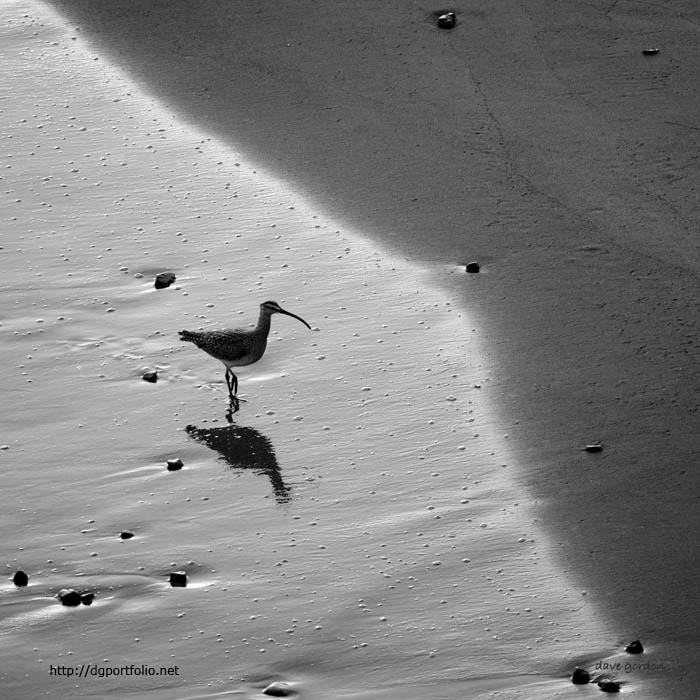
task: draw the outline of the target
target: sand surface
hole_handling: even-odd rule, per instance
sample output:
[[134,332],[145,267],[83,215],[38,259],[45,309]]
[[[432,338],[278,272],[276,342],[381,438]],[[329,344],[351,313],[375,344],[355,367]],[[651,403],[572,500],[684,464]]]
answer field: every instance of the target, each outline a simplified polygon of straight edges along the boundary
[[[663,672],[636,674],[631,690],[692,698],[697,681],[695,599],[698,480],[694,469],[699,381],[696,337],[698,254],[697,68],[698,12],[690,2],[667,7],[629,3],[530,3],[502,9],[483,2],[457,8],[460,23],[452,33],[435,29],[430,5],[396,3],[356,3],[341,10],[332,3],[290,3],[273,11],[242,3],[102,3],[54,2],[71,17],[75,37],[92,39],[94,54],[105,52],[178,115],[239,149],[240,155],[302,192],[315,210],[375,238],[415,263],[429,264],[431,284],[441,286],[449,302],[469,313],[462,332],[478,328],[480,359],[455,388],[447,373],[443,390],[468,401],[468,386],[488,380],[490,401],[485,422],[509,435],[511,474],[547,535],[547,561],[556,565],[563,590],[588,591],[609,629],[596,620],[581,646],[567,645],[567,654],[548,654],[553,675],[564,673],[571,658],[601,658],[631,638],[642,637]],[[144,348],[154,314],[145,313],[143,333],[130,332],[136,351],[109,336],[90,337],[88,318],[80,342],[112,343],[117,357],[145,359],[171,346],[163,340]],[[152,216],[152,195],[138,202],[138,186],[127,180],[123,186],[144,228]],[[333,284],[337,307],[353,308],[355,270]],[[319,285],[303,299],[308,309],[327,293],[328,272],[313,272]],[[197,200],[210,231],[218,227],[206,189]],[[410,305],[384,302],[387,330]],[[485,265],[479,276],[463,275],[455,266],[473,258]],[[423,435],[421,421],[407,424],[402,437]],[[86,285],[104,298],[104,279],[86,279]],[[590,455],[579,448],[600,439],[604,452]],[[126,240],[119,264],[134,270]],[[291,309],[299,291],[281,284]],[[180,322],[183,309],[174,310],[164,332]],[[193,265],[194,248],[172,263]],[[13,427],[27,426],[19,403]],[[297,278],[309,278],[308,265],[299,262]],[[421,410],[438,403],[420,393]],[[253,280],[240,286],[249,297],[256,289]],[[659,47],[655,56],[642,55],[642,48]],[[424,297],[427,282],[416,285],[414,292]],[[161,245],[159,266],[169,262]],[[250,228],[264,219],[257,210]],[[467,634],[454,635],[456,649]],[[443,435],[435,443],[450,450]]]

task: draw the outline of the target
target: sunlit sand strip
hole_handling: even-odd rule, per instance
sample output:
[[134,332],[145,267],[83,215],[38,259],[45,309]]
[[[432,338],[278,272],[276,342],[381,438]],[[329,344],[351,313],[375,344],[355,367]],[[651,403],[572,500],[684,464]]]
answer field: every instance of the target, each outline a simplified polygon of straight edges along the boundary
[[[270,363],[241,377],[241,391],[250,401],[241,416],[271,436],[280,455],[299,455],[289,468],[302,496],[312,494],[316,501],[298,505],[313,527],[297,524],[300,545],[321,542],[343,575],[342,601],[320,631],[324,645],[312,648],[337,696],[411,682],[415,657],[434,665],[414,671],[427,684],[497,675],[501,680],[468,687],[480,694],[519,685],[530,670],[540,698],[558,695],[564,678],[572,661],[602,650],[605,631],[590,600],[563,575],[517,481],[518,459],[507,444],[507,419],[489,399],[489,368],[474,321],[430,286],[426,272],[394,258],[348,226],[327,220],[321,204],[304,201],[287,184],[243,161],[231,148],[184,124],[146,96],[42,4],[10,2],[14,15],[8,31],[16,44],[7,52],[19,81],[28,73],[39,87],[28,112],[18,99],[6,110],[17,132],[10,175],[24,191],[11,229],[42,240],[42,248],[28,253],[30,261],[69,247],[80,263],[96,267],[82,279],[109,314],[109,338],[98,331],[106,322],[68,296],[67,326],[45,323],[49,340],[96,334],[96,343],[113,346],[112,359],[147,350],[165,356],[184,415],[199,396],[198,412],[222,414],[225,392],[197,393],[186,368],[194,367],[207,379],[222,381],[222,367],[175,343],[180,324],[208,327],[237,324],[230,309],[245,311],[245,321],[255,321],[258,303],[270,297],[308,319],[317,331],[285,327]],[[149,263],[177,267],[182,293],[168,297],[157,312],[111,274],[119,259],[125,275]],[[228,547],[229,506],[178,529],[173,523],[168,539],[183,541],[207,535],[209,547]],[[253,533],[263,527],[270,539],[287,537],[289,521],[258,517],[252,508],[237,525],[238,543],[262,548],[251,559],[272,556]],[[365,591],[384,596],[381,613],[392,635],[349,610],[354,599]],[[338,593],[322,567],[305,573],[309,586],[331,601]],[[33,322],[31,296],[8,317],[6,327],[21,333]],[[266,662],[297,657],[300,674],[309,652],[299,642],[291,651],[271,649]],[[37,184],[61,171],[62,180],[41,202]],[[365,564],[382,542],[388,543],[381,571]],[[130,440],[140,443],[152,417],[129,427]],[[243,669],[262,663],[240,647],[234,655]],[[372,654],[372,671],[366,659],[337,655],[367,646]],[[301,463],[324,478],[304,488]],[[35,129],[37,147],[26,153],[27,129]],[[270,583],[271,599],[282,595],[284,582]],[[334,624],[354,639],[340,646]],[[260,622],[240,624],[252,639]],[[133,397],[121,394],[127,416]],[[243,614],[228,599],[230,614]],[[204,664],[201,686],[212,670]],[[156,313],[161,337],[153,337]],[[380,590],[376,573],[388,584]],[[235,565],[245,565],[245,551]]]

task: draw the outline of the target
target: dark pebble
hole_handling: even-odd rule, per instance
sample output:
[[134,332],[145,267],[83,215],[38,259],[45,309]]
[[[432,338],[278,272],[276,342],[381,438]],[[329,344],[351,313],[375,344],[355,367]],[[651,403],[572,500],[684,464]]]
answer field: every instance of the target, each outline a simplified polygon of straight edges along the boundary
[[658,48],[647,48],[642,50],[643,55],[653,55],[658,54],[659,50]]
[[158,380],[158,375],[156,371],[148,371],[142,375],[142,379],[147,382],[152,383],[156,383]]
[[269,685],[263,690],[263,694],[276,697],[289,697],[297,692],[291,687],[289,683],[278,681],[279,682],[274,682]]
[[590,452],[601,452],[603,448],[604,447],[600,444],[589,444],[585,446],[585,451]]
[[182,571],[170,572],[170,576],[169,580],[171,587],[186,587],[187,583],[187,576],[186,572]]
[[29,577],[24,571],[18,570],[13,577],[13,582],[16,586],[21,587],[28,585]]
[[626,652],[632,654],[640,654],[644,652],[643,646],[640,640],[636,640],[628,644],[626,648]]
[[456,21],[456,16],[454,12],[445,12],[447,13],[440,14],[437,19],[437,26],[442,29],[451,29],[455,27]]
[[80,600],[83,605],[90,606],[95,598],[95,594],[93,593],[85,593],[80,595]]
[[480,266],[478,262],[469,262],[466,266],[466,272],[471,273],[478,273],[480,270]]
[[171,459],[167,460],[167,470],[172,471],[180,470],[184,466],[182,460],[178,458],[174,458],[176,459]]
[[130,539],[134,537],[136,533],[129,531],[122,531],[120,534],[120,538],[123,540]]
[[604,681],[599,681],[597,684],[602,691],[611,693],[615,693],[620,691],[620,683],[615,681],[606,680]]
[[574,671],[571,679],[573,684],[587,684],[590,680],[590,676],[589,672],[583,669],[577,667]]
[[166,288],[175,282],[176,278],[175,274],[171,272],[165,272],[157,275],[155,279],[155,289],[161,289]]
[[79,593],[72,589],[62,589],[58,592],[57,596],[63,605],[68,606],[79,606],[81,603],[81,597]]

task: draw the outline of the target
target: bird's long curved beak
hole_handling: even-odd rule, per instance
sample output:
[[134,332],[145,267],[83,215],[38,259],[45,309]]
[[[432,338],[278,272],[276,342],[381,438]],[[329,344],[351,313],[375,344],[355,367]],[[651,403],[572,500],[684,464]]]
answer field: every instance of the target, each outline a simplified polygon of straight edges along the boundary
[[307,328],[311,329],[311,327],[305,320],[298,316],[292,313],[280,308],[278,312],[292,317],[298,320],[308,327]]

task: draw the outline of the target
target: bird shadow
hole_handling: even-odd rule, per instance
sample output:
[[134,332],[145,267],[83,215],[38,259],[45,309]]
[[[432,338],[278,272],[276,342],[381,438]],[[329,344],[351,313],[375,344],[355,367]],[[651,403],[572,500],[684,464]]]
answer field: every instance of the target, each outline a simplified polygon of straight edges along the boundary
[[219,458],[233,469],[250,469],[269,478],[277,503],[288,503],[291,499],[291,487],[285,484],[272,444],[266,436],[253,428],[238,425],[229,420],[229,425],[224,427],[200,428],[190,424],[184,429],[189,437],[219,453]]

